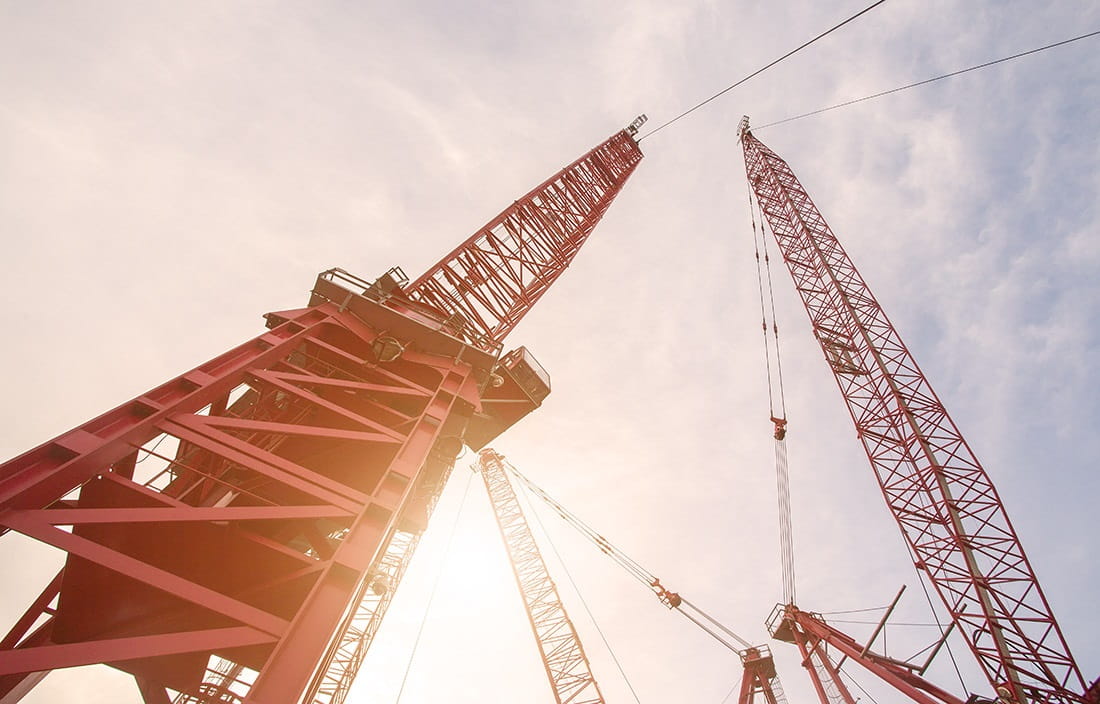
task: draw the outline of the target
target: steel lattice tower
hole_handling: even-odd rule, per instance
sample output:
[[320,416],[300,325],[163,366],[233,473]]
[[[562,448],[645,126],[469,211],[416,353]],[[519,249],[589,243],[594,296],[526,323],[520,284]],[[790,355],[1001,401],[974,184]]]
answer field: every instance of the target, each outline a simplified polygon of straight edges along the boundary
[[491,449],[484,449],[479,456],[478,469],[490,498],[497,524],[509,555],[509,561],[557,704],[605,704],[576,630],[564,607],[556,587],[547,569],[518,499],[505,470],[503,457]]
[[787,704],[787,700],[783,691],[770,650],[767,646],[753,646],[742,650],[739,654],[744,669],[739,692],[738,704],[753,704],[758,696],[763,698],[765,704]]
[[394,586],[463,443],[479,448],[539,405],[549,390],[547,376],[523,347],[501,357],[503,338],[563,271],[641,160],[636,123],[601,143],[506,209],[410,286],[398,268],[371,282],[335,268],[318,276],[307,307],[267,314],[265,333],[0,466],[0,532],[15,531],[65,552],[66,562],[0,643],[0,703],[16,702],[52,669],[103,662],[134,675],[144,702],[324,702],[340,702],[388,601],[369,596]]
[[742,124],[741,135],[749,184],[772,231],[810,319],[811,326],[840,389],[883,494],[915,558],[916,567],[926,575],[959,628],[1003,703],[1048,702],[1075,704],[1085,701],[1085,684],[992,483],[869,288],[788,165],[751,134],[745,120]]

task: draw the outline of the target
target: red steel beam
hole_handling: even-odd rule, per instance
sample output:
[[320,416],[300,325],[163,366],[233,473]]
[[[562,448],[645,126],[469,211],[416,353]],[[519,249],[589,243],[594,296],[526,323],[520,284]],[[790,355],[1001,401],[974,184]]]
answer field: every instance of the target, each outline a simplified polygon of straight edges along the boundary
[[78,643],[41,646],[37,648],[11,652],[0,664],[0,675],[26,672],[28,668],[37,667],[42,658],[48,658],[55,668],[71,667],[108,662],[144,659],[157,656],[191,652],[203,652],[218,648],[251,646],[270,643],[275,639],[270,635],[245,626],[226,628],[89,641]]
[[753,646],[740,652],[743,668],[742,680],[739,693],[738,704],[753,704],[757,696],[763,697],[765,704],[786,704],[787,700],[780,684],[777,674],[773,658],[767,646]]
[[903,665],[887,657],[876,654],[856,643],[854,639],[826,623],[820,615],[800,610],[793,606],[787,606],[785,618],[797,625],[792,630],[813,648],[820,648],[821,644],[827,644],[895,688],[917,704],[964,704],[963,700],[936,686]]
[[840,677],[839,670],[831,660],[821,639],[804,631],[796,625],[790,631],[802,657],[802,665],[806,670],[821,704],[856,704],[856,700]]

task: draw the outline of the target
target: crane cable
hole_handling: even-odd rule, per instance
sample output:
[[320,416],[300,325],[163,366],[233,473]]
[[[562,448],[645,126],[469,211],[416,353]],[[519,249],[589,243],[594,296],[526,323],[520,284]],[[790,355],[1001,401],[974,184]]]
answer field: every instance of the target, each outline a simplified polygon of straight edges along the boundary
[[658,578],[612,544],[605,538],[589,526],[575,514],[563,506],[509,463],[505,462],[505,466],[522,484],[525,488],[549,506],[561,518],[583,535],[636,579],[648,587],[653,587],[655,583],[659,584]]
[[1030,50],[944,74],[884,91],[858,98],[772,122],[752,128],[756,131],[823,113],[928,84],[952,77],[1037,53],[1088,38],[1100,35],[1100,30],[1092,32]]
[[559,564],[562,568],[609,654],[637,704],[641,704],[640,699],[616,654],[594,615],[578,585],[556,546],[550,534],[546,529],[539,513],[535,510],[526,486],[521,484],[520,489],[528,505],[529,513],[533,514],[536,522],[550,546]]
[[473,473],[470,473],[467,479],[459,506],[452,522],[442,558],[421,620],[397,695],[394,704],[400,703],[422,635],[448,559],[453,541],[470,489]]
[[[752,189],[746,182],[753,237],[763,336],[770,419],[774,444],[783,600],[785,604],[793,604],[795,600],[795,574],[787,450],[786,443],[787,423],[779,331],[776,317],[773,284],[763,211],[758,198],[754,206]],[[771,341],[774,341],[774,357],[776,373],[772,374],[772,362]],[[760,215],[759,230],[757,226],[757,208]],[[761,263],[761,250],[763,250],[763,267]],[[765,298],[765,285],[768,293]]]
[[[760,218],[758,231],[756,214],[759,207],[759,203],[754,207],[751,188],[747,186],[751,225],[754,239],[754,250],[765,352],[767,378],[769,398],[769,412],[772,417],[784,419],[786,414],[785,401],[785,391],[782,368],[779,333],[775,312],[774,291],[770,263],[771,259],[767,243],[763,211],[759,208]],[[769,329],[774,340],[776,371],[774,384],[771,366],[772,356],[770,352]],[[761,267],[761,248],[763,252],[763,267]],[[768,294],[766,300],[764,292],[766,283]],[[771,319],[770,329],[768,318],[770,313]]]
[[510,463],[504,460],[504,467],[521,482],[521,486],[543,501],[561,518],[595,545],[636,579],[651,589],[666,607],[676,610],[729,649],[739,653],[742,649],[752,647],[749,642],[692,602],[664,587],[658,578],[589,526],[575,514],[559,503]]
[[878,704],[877,700],[866,690],[852,674],[842,669],[837,668],[837,672],[841,675],[845,677],[870,699],[873,704]]
[[835,31],[885,2],[887,0],[878,0],[867,7],[836,25],[821,33],[780,57],[751,73],[666,122],[660,125],[638,139],[638,143],[653,135],[724,94],[737,87]]

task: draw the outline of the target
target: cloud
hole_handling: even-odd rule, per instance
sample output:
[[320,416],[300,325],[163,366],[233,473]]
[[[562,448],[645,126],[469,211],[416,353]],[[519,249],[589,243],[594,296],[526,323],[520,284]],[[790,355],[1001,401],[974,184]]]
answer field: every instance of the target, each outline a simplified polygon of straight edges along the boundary
[[[398,263],[415,276],[520,195],[643,111],[656,126],[847,15],[823,4],[651,3],[634,4],[342,3],[247,5],[10,5],[1,10],[0,233],[5,246],[2,362],[9,373],[0,447],[12,456],[260,332],[262,312],[301,305],[317,271],[340,265],[368,278]],[[755,269],[736,123],[744,113],[763,123],[1069,36],[1100,20],[1100,9],[1069,2],[889,4],[642,143],[646,158],[573,265],[508,342],[527,345],[554,378],[551,398],[498,442],[512,461],[643,563],[742,630],[764,639],[762,620],[779,594],[774,483]],[[1098,69],[1095,50],[1083,42],[1009,65],[763,131],[759,137],[790,162],[881,301],[997,483],[1069,639],[1086,670],[1100,658],[1095,619],[1079,613],[1097,579],[1089,500],[1095,495],[1097,307]],[[775,292],[784,351],[799,592],[806,608],[827,610],[880,605],[907,582],[906,620],[928,619],[910,565],[786,274],[775,260]],[[585,545],[553,533],[604,630],[647,698],[677,701],[723,695],[735,676],[732,657],[636,592]],[[511,699],[547,698],[524,622],[491,618],[491,640],[472,642],[470,614],[511,597],[502,562],[486,558],[442,588],[405,700],[435,701],[432,672],[455,673],[522,650],[507,680]],[[437,563],[427,551],[357,685],[371,692],[395,692]],[[790,699],[813,697],[795,656],[778,643],[775,649]],[[89,690],[85,673],[52,675],[37,702]],[[461,545],[493,538],[484,503],[474,502]],[[611,689],[624,692],[584,616],[576,617]],[[483,701],[487,693],[472,685],[448,689],[452,701]],[[7,621],[29,592],[4,585]],[[899,647],[922,637],[890,632]],[[954,687],[949,667],[935,681]],[[482,591],[489,606],[465,604]],[[122,679],[117,698],[134,696]]]

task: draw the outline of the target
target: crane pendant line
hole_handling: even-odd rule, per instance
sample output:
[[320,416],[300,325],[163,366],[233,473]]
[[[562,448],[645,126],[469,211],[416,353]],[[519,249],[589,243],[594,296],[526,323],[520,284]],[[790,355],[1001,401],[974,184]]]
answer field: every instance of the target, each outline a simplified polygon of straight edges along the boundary
[[498,527],[509,556],[509,561],[557,704],[604,704],[604,698],[592,673],[590,664],[575,628],[566,611],[532,534],[516,494],[507,476],[501,455],[487,448],[480,453],[477,467],[489,495]]
[[741,132],[747,175],[807,311],[815,335],[840,388],[887,503],[918,562],[961,631],[1003,703],[1048,702],[1079,704],[1086,686],[993,485],[890,321],[789,166],[751,134],[745,119]]
[[[754,648],[752,644],[714,617],[680,594],[664,586],[659,578],[634,560],[555,499],[512,464],[502,459],[502,463],[507,472],[520,481],[523,486],[548,506],[563,520],[635,579],[650,589],[664,606],[678,612],[723,645],[744,658],[746,652]],[[766,646],[754,646],[759,649],[766,650]]]

